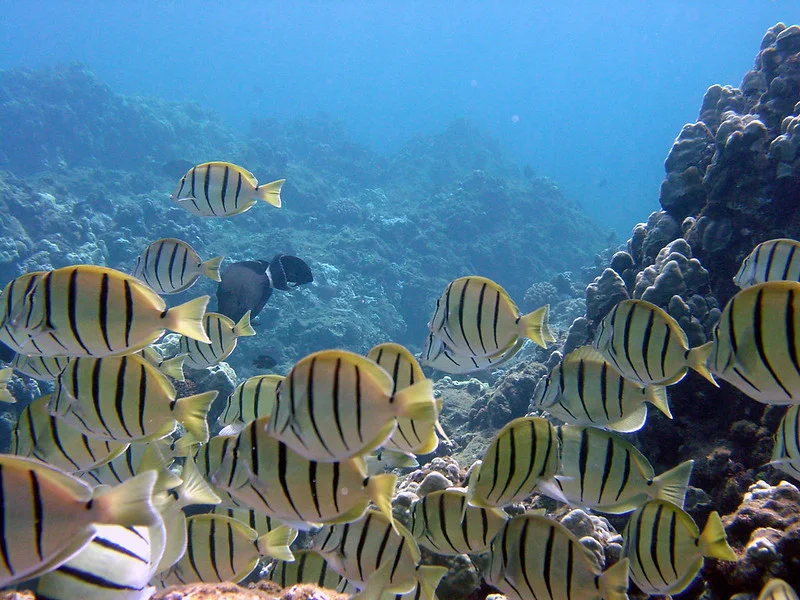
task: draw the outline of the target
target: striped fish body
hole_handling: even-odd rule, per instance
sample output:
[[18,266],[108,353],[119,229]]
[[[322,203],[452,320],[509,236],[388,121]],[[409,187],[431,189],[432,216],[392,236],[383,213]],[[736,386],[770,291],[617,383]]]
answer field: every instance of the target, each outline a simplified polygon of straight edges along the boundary
[[295,558],[294,562],[275,561],[266,578],[284,588],[289,588],[297,584],[310,583],[326,589],[332,589],[343,593],[343,589],[348,583],[346,579],[330,567],[325,559],[318,553],[312,550],[301,550],[295,553]]
[[510,422],[500,430],[490,444],[481,463],[473,469],[468,488],[468,500],[471,505],[486,508],[506,506],[530,497],[540,481],[552,478],[556,473],[558,466],[558,440],[555,428],[547,419],[536,417],[521,417]]
[[665,388],[658,386],[644,386],[623,377],[592,346],[584,346],[568,354],[539,384],[534,394],[533,403],[536,407],[569,424],[601,427],[623,432],[637,431],[644,425],[647,415],[646,402],[651,402],[671,418]]
[[711,371],[755,400],[767,404],[800,404],[800,282],[769,282],[749,287],[737,293],[727,304],[714,331],[713,349],[709,361]]
[[365,454],[383,445],[395,430],[397,416],[436,422],[437,412],[431,380],[424,379],[393,394],[393,380],[387,372],[373,361],[356,354],[340,350],[325,350],[307,356],[294,365],[277,390],[277,398],[268,427],[269,433],[309,460],[324,461],[339,461],[357,455]]
[[213,483],[212,478],[219,470],[224,460],[235,449],[238,435],[218,435],[210,438],[207,444],[201,445],[194,458],[197,467],[200,472],[210,484],[214,493],[222,500],[217,508],[240,508],[251,510],[240,500]]
[[421,357],[421,365],[431,367],[449,374],[466,374],[498,366],[502,364],[517,354],[524,344],[524,340],[520,339],[517,343],[499,354],[491,357],[475,357],[459,354],[447,347],[438,335],[429,332]]
[[[412,354],[404,347],[398,344],[390,343],[386,343],[373,347],[365,356],[380,366],[389,373],[393,381],[392,395],[411,386],[425,378],[422,368]],[[427,454],[435,451],[438,446],[439,440],[437,433],[439,408],[437,404],[437,417],[431,420],[412,419],[401,417],[397,419],[397,427],[385,444],[383,448],[409,454]]]
[[219,256],[204,262],[192,247],[184,241],[172,238],[164,238],[151,243],[137,259],[132,275],[145,283],[159,294],[173,294],[186,290],[194,284],[201,274],[217,282],[221,281],[219,270],[223,257]]
[[210,514],[220,515],[234,519],[246,525],[257,532],[261,536],[281,526],[283,524],[268,516],[248,508],[238,508],[224,507],[219,505],[212,508]]
[[260,185],[254,175],[241,167],[225,162],[209,162],[194,166],[180,180],[175,190],[171,195],[171,199],[194,215],[208,217],[228,217],[243,213],[262,200],[278,208],[282,205],[280,194],[284,179]]
[[772,578],[767,583],[762,590],[757,600],[798,600],[798,594],[783,580],[776,578]]
[[164,548],[165,538],[164,524],[151,527],[124,527],[112,525],[97,525],[97,535],[81,552],[57,569],[46,574],[39,579],[36,589],[37,597],[55,600],[147,600],[156,590],[148,585],[153,575],[153,565],[157,565]]
[[230,493],[240,504],[298,528],[309,529],[308,523],[326,523],[352,521],[363,515],[370,500],[391,516],[391,502],[396,482],[395,475],[378,475],[368,478],[365,461],[360,457],[333,463],[309,461],[267,433],[266,428],[269,416],[250,422],[226,449],[221,465],[211,476],[212,483]]
[[632,299],[619,302],[601,321],[593,344],[607,361],[624,377],[645,386],[674,384],[681,380],[691,367],[715,385],[713,378],[708,372],[704,364],[711,346],[705,345],[689,350],[687,337],[675,319],[658,306],[643,300]]
[[237,324],[229,318],[219,313],[206,313],[203,319],[203,326],[211,341],[206,343],[185,336],[181,337],[179,344],[179,354],[186,354],[185,365],[195,369],[202,369],[215,365],[224,360],[233,352],[237,345],[239,337],[255,335],[255,331],[250,324],[250,311],[247,311]]
[[574,506],[615,514],[620,514],[634,510],[651,498],[664,498],[682,507],[693,465],[691,460],[683,463],[674,469],[656,477],[651,464],[635,447],[617,434],[591,427],[577,426],[562,426],[557,429],[560,446],[560,466],[556,477],[540,483],[539,489],[542,493]]
[[412,507],[411,533],[417,542],[437,554],[445,555],[471,554],[485,551],[496,534],[503,528],[508,516],[500,510],[466,506],[467,498],[465,491],[451,489],[433,492],[417,500]]
[[49,409],[52,414],[62,419],[89,437],[124,442],[157,440],[170,435],[180,422],[195,439],[204,443],[208,438],[206,415],[218,392],[214,391],[176,400],[176,391],[169,379],[139,355],[93,358],[74,358],[59,377]]
[[89,487],[75,478],[36,460],[8,455],[0,455],[0,490],[3,531],[0,539],[0,588],[41,575],[56,568],[76,555],[97,534],[95,524],[154,525],[158,523],[158,516],[150,502],[155,475],[151,473],[145,473],[137,479],[94,498]]
[[109,462],[126,451],[128,444],[118,442],[89,438],[63,421],[49,414],[47,406],[51,399],[49,394],[34,401],[23,410],[12,434],[11,449],[15,455],[36,458],[68,473],[80,472],[99,467]]
[[783,472],[800,481],[800,406],[794,405],[789,408],[779,424],[776,433],[772,456],[770,464]]
[[131,443],[122,453],[106,463],[84,472],[80,475],[80,479],[93,487],[104,485],[113,487],[131,479],[140,473],[150,470],[156,471],[157,479],[153,489],[157,492],[162,492],[178,486],[181,482],[180,478],[169,469],[174,459],[166,453],[165,445],[161,440],[150,443]]
[[181,382],[185,381],[183,367],[186,357],[185,355],[177,355],[171,358],[165,360],[160,351],[151,345],[144,348],[137,353],[162,373]]
[[[90,265],[78,265],[66,267],[35,276],[25,275],[9,283],[3,294],[4,301],[0,307],[0,340],[19,353],[34,356],[105,356],[131,353],[152,343],[168,329],[204,341],[209,341],[202,327],[201,317],[208,302],[207,295],[168,310],[164,300],[150,288],[133,277],[109,268]],[[33,288],[16,302],[19,296],[18,287],[27,288],[32,282]]]
[[748,256],[744,259],[740,268],[733,280],[736,285],[743,289],[754,285],[771,281],[800,281],[800,242],[790,239],[775,239],[758,244]]
[[55,380],[65,367],[69,359],[68,357],[60,356],[28,356],[21,354],[16,354],[10,365],[17,371],[40,381],[51,381]]
[[485,580],[512,600],[533,600],[538,598],[596,600],[627,600],[628,578],[628,563],[624,559],[603,573],[594,555],[581,544],[577,537],[561,524],[547,517],[528,514],[518,516],[509,520],[491,543],[490,558],[490,568]]
[[429,324],[429,330],[439,336],[450,349],[463,356],[480,357],[494,357],[514,346],[522,338],[529,338],[541,346],[555,340],[548,327],[549,306],[545,306],[527,315],[523,315],[502,287],[488,279],[476,276],[467,276],[452,281],[438,300],[434,314]]
[[371,510],[356,522],[326,527],[312,537],[312,548],[321,555],[335,571],[362,590],[366,586],[370,577],[375,575],[381,566],[387,563],[392,567],[384,592],[405,593],[411,591],[417,583],[417,569],[421,556],[419,548],[410,533],[402,525],[395,523],[397,530],[393,529],[392,522],[379,512]]
[[264,416],[269,416],[272,412],[276,397],[278,385],[285,377],[271,374],[254,376],[239,384],[228,397],[226,406],[219,418],[219,424],[225,426],[237,423],[244,424]]
[[630,577],[646,595],[668,595],[677,594],[686,589],[700,571],[706,556],[732,561],[736,561],[736,556],[727,543],[725,532],[717,512],[712,512],[702,533],[691,517],[677,506],[662,500],[651,500],[632,514],[623,533],[624,543],[622,555],[630,559]]
[[158,577],[162,586],[179,585],[195,582],[217,583],[228,581],[236,583],[247,577],[255,568],[262,556],[279,555],[286,560],[294,560],[288,546],[297,534],[284,526],[260,537],[256,531],[235,519],[218,515],[205,514],[187,517],[187,546],[185,555],[164,574]]

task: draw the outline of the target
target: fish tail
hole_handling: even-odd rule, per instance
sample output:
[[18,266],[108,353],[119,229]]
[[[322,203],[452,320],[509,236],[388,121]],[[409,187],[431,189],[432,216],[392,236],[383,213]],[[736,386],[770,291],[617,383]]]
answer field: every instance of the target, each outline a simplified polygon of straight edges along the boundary
[[256,540],[256,547],[259,553],[263,556],[268,556],[280,560],[292,563],[295,559],[290,547],[298,535],[297,531],[285,526],[280,526],[270,531]]
[[433,394],[433,384],[431,379],[427,378],[395,393],[391,401],[397,405],[398,416],[428,422],[433,422],[438,418],[438,414],[436,400]]
[[157,476],[155,471],[149,470],[143,472],[131,479],[106,491],[102,491],[90,501],[97,511],[98,517],[97,523],[127,526],[153,526],[159,522],[160,516],[151,503]]
[[219,282],[221,281],[220,266],[225,257],[222,256],[218,256],[203,262],[199,266],[202,274],[214,281]]
[[668,401],[666,386],[658,385],[652,385],[645,388],[645,399],[662,412],[666,416],[671,419],[673,418]]
[[476,493],[478,477],[482,462],[480,460],[473,463],[467,484],[466,499],[463,506],[460,520],[463,524],[468,506],[473,506],[485,508],[489,508],[490,507],[475,496]]
[[282,204],[280,193],[282,186],[286,179],[281,179],[272,182],[260,185],[256,189],[256,197],[278,208],[280,208]]
[[549,303],[530,313],[519,318],[519,330],[520,334],[532,340],[538,345],[542,347],[546,347],[548,343],[556,341],[555,337],[551,332],[548,325],[549,309]]
[[392,526],[396,530],[391,501],[394,495],[397,482],[397,476],[393,474],[382,474],[367,478],[366,487],[367,492],[370,499],[387,518],[390,522]]
[[729,561],[737,561],[737,556],[728,544],[726,533],[718,512],[715,511],[710,514],[707,522],[700,536],[699,542],[699,546],[704,556]]
[[13,368],[7,368],[0,370],[0,401],[8,403],[16,403],[16,400],[10,392],[8,388],[13,372]]
[[628,600],[627,594],[629,582],[629,558],[624,558],[603,572],[599,577],[599,588],[601,597],[605,600]]
[[181,485],[181,478],[168,468],[172,460],[167,458],[161,450],[159,446],[159,442],[153,442],[147,445],[142,455],[140,465],[138,470],[141,472],[153,470],[157,473],[157,479],[154,485],[154,492],[164,492]]
[[351,600],[379,600],[383,597],[384,593],[391,580],[392,566],[392,561],[388,560],[384,560],[380,567],[367,578],[364,588],[358,593],[352,596]]
[[215,494],[210,485],[205,479],[199,471],[193,458],[187,456],[181,475],[182,482],[178,487],[176,491],[179,505],[182,507],[198,504],[207,504],[216,505],[220,503],[221,499]]
[[687,365],[701,375],[716,387],[720,387],[709,370],[706,364],[714,346],[714,342],[710,341],[700,346],[692,348],[686,352],[686,357]]
[[693,460],[687,460],[670,470],[663,473],[653,479],[653,488],[655,492],[654,498],[665,500],[683,509],[685,495],[688,487],[694,462]]
[[185,457],[194,456],[198,450],[201,443],[188,433],[184,433],[181,437],[172,444],[173,448],[173,456],[178,457]]
[[190,338],[209,344],[212,343],[206,332],[204,327],[203,320],[210,296],[206,295],[167,310],[165,318],[167,327],[171,330]]
[[175,414],[175,418],[183,425],[188,433],[197,441],[201,443],[206,443],[209,438],[209,429],[206,417],[211,406],[218,394],[217,390],[213,390],[208,392],[181,398],[176,401],[173,410]]
[[250,320],[251,311],[249,309],[241,318],[236,324],[233,329],[233,333],[235,337],[254,336],[256,332],[251,325]]
[[417,567],[416,576],[420,590],[420,594],[419,598],[423,600],[436,600],[436,589],[439,583],[448,570],[445,566],[421,565]]
[[187,354],[181,354],[164,361],[158,366],[158,370],[162,373],[178,381],[185,382],[185,378],[183,369]]

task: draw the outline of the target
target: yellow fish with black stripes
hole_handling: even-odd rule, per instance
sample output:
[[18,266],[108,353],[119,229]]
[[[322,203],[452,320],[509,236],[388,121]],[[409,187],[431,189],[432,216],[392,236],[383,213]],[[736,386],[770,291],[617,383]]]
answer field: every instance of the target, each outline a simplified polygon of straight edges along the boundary
[[662,386],[644,386],[624,377],[596,350],[590,346],[583,346],[569,353],[537,384],[532,401],[532,406],[545,411],[557,419],[573,425],[589,425],[626,433],[637,431],[644,426],[647,416],[646,402],[653,404],[668,417],[672,418],[667,399],[666,389]]
[[558,439],[555,427],[546,419],[539,417],[521,417],[510,422],[497,433],[491,442],[482,461],[478,461],[473,467],[469,480],[467,498],[470,505],[484,508],[503,507],[525,499],[532,495],[540,481],[549,479],[556,475],[558,464]]
[[195,440],[205,444],[210,434],[206,418],[211,405],[218,394],[216,390],[176,399],[177,391],[167,377],[138,355],[98,358],[73,358],[58,379],[49,408],[51,414],[64,420],[89,437],[119,441],[150,441],[163,438],[173,433],[180,423]]
[[420,359],[421,365],[431,367],[449,374],[466,374],[498,366],[515,356],[523,346],[525,340],[521,338],[513,345],[506,350],[496,355],[489,357],[476,357],[459,354],[448,347],[437,334],[429,331]]
[[549,304],[523,316],[504,289],[496,283],[486,278],[477,276],[467,276],[452,281],[438,300],[434,314],[428,325],[429,330],[438,336],[453,351],[464,356],[481,357],[492,357],[505,353],[523,338],[529,338],[542,347],[555,340],[548,326]]
[[367,600],[378,599],[387,593],[402,594],[412,591],[418,584],[421,588],[421,599],[434,600],[436,587],[447,569],[439,566],[420,565],[421,555],[419,547],[410,532],[399,523],[394,523],[383,514],[374,510],[369,510],[356,522],[325,527],[312,537],[312,549],[322,555],[333,569],[362,591],[358,597]]
[[95,439],[88,437],[62,420],[51,415],[47,408],[52,396],[48,394],[33,401],[22,412],[12,433],[11,448],[13,454],[20,456],[29,456],[43,461],[67,473],[77,473],[100,467],[121,455],[127,450],[129,443]]
[[244,502],[233,496],[227,491],[214,484],[211,477],[219,471],[224,459],[233,451],[238,439],[237,434],[216,435],[210,438],[208,443],[201,445],[194,456],[194,460],[199,471],[209,482],[215,494],[221,498],[220,508],[248,508]]
[[539,491],[553,498],[571,505],[613,514],[620,514],[634,510],[648,500],[654,498],[665,499],[682,508],[693,466],[694,460],[688,460],[656,477],[652,466],[637,448],[617,434],[592,427],[566,425],[557,428],[560,449],[559,454],[559,469],[553,478],[541,481],[538,486]]
[[502,528],[509,517],[501,509],[476,507],[467,505],[467,493],[461,489],[452,488],[432,492],[414,502],[411,509],[411,520],[410,531],[417,542],[438,555],[474,554],[485,551],[494,537]]
[[278,560],[274,561],[267,575],[267,579],[287,589],[297,584],[309,583],[314,584],[322,588],[335,590],[340,593],[345,593],[345,588],[349,581],[330,567],[322,555],[312,550],[300,550],[294,553],[296,559],[291,562]]
[[0,589],[38,576],[57,568],[81,551],[97,533],[96,525],[109,524],[132,526],[150,526],[159,523],[159,516],[151,502],[155,473],[145,472],[132,480],[110,490],[105,489],[94,495],[90,487],[76,478],[37,460],[4,454],[0,456],[0,521],[4,524],[0,542]]
[[[416,455],[428,454],[436,450],[440,439],[449,441],[437,418],[442,406],[440,400],[437,404],[437,417],[432,420],[411,419],[404,417],[397,418],[397,427],[389,439],[385,442],[382,452],[396,453],[412,458]],[[366,355],[389,373],[393,381],[392,395],[426,378],[421,367],[410,351],[403,346],[395,343],[383,343],[372,348]]]
[[149,585],[164,551],[166,540],[166,531],[163,521],[151,527],[127,527],[115,525],[97,525],[97,536],[75,556],[55,570],[39,578],[36,587],[37,598],[52,600],[148,600],[157,590]]
[[154,492],[159,493],[175,488],[181,484],[181,479],[170,468],[175,458],[169,454],[168,445],[164,440],[157,440],[152,442],[135,442],[128,445],[124,452],[105,463],[83,472],[78,475],[81,480],[94,487],[102,485],[113,486],[123,483],[144,471],[155,471],[157,475]]
[[230,581],[236,583],[246,578],[256,567],[263,556],[289,561],[295,560],[289,547],[298,533],[283,525],[262,536],[253,529],[235,519],[220,515],[206,514],[190,516],[186,519],[187,533],[186,551],[182,558],[167,571],[157,576],[159,584],[164,587],[196,582],[215,583]]
[[183,367],[186,359],[186,355],[182,354],[177,355],[166,360],[158,349],[151,345],[142,349],[137,353],[141,356],[162,373],[178,381],[185,381]]
[[228,397],[226,405],[218,420],[219,424],[224,426],[219,435],[237,434],[246,423],[258,418],[271,415],[277,395],[277,389],[284,376],[269,374],[251,377],[238,385]]
[[708,344],[689,349],[687,336],[676,320],[658,306],[644,300],[630,299],[617,303],[601,321],[593,344],[607,361],[624,377],[645,386],[674,384],[682,380],[690,367],[714,385],[718,385],[705,365],[712,347]]
[[250,323],[250,311],[246,311],[237,324],[224,315],[217,313],[206,313],[203,319],[203,326],[211,342],[207,343],[185,336],[180,338],[179,347],[179,353],[186,355],[185,365],[195,369],[201,369],[215,365],[224,360],[235,350],[239,337],[252,336],[256,334]]
[[705,556],[728,561],[736,561],[737,557],[727,542],[726,534],[718,513],[712,511],[702,532],[692,518],[680,508],[665,500],[650,500],[632,514],[623,532],[624,544],[622,554],[630,560],[630,577],[646,595],[673,595],[684,591],[698,574],[703,565]]
[[228,507],[221,505],[216,505],[209,513],[229,517],[239,521],[258,532],[259,536],[263,535],[279,527],[283,524],[276,519],[252,509]]
[[345,350],[324,350],[309,355],[297,362],[277,388],[277,400],[267,426],[269,434],[284,443],[297,453],[310,460],[332,462],[367,453],[383,445],[395,431],[398,416],[435,424],[438,413],[431,380],[425,378],[408,387],[393,393],[394,383],[389,373],[370,359]]
[[203,261],[195,250],[186,242],[173,238],[162,238],[150,244],[137,259],[132,275],[145,283],[159,294],[172,294],[180,292],[190,288],[202,274],[215,282],[221,281],[220,272],[220,266],[224,257],[219,256]]
[[203,329],[202,320],[209,297],[203,296],[169,309],[164,300],[148,286],[131,276],[109,268],[90,265],[76,265],[41,273],[26,274],[10,282],[4,289],[0,303],[0,340],[18,353],[34,356],[104,356],[130,354],[152,343],[168,329],[200,341],[211,342]]
[[782,418],[775,433],[775,440],[770,465],[800,481],[800,405],[794,405],[789,408]]
[[170,199],[196,216],[213,217],[228,217],[243,213],[251,208],[259,201],[263,201],[277,208],[281,208],[282,202],[280,192],[285,179],[281,179],[268,183],[259,185],[254,175],[240,166],[225,162],[207,162],[192,167],[180,180]]
[[800,404],[800,283],[787,281],[772,281],[747,287],[734,295],[726,305],[713,334],[713,341],[708,344],[712,348],[708,363],[713,374],[728,382],[752,398],[762,403],[779,405]]
[[[354,457],[337,462],[318,462],[309,460],[293,451],[290,447],[269,435],[266,427],[270,417],[263,417],[247,424],[238,435],[226,444],[219,468],[210,477],[214,485],[228,492],[241,504],[275,518],[296,528],[307,530],[315,524],[347,522],[357,520],[366,510],[370,500],[391,519],[391,502],[398,477],[392,474],[384,474],[368,477],[365,460],[361,457]],[[212,461],[221,460],[212,454]]]
[[543,598],[593,600],[627,600],[628,580],[628,559],[623,559],[603,572],[596,558],[564,525],[548,517],[532,514],[523,514],[509,520],[490,544],[490,566],[484,576],[485,581],[502,592],[510,600],[534,600]]
[[63,370],[68,362],[69,358],[64,356],[29,356],[16,353],[10,364],[13,369],[40,381],[54,381]]
[[792,239],[775,239],[759,243],[743,261],[739,270],[732,280],[739,287],[744,289],[753,285],[773,281],[800,281],[800,242]]

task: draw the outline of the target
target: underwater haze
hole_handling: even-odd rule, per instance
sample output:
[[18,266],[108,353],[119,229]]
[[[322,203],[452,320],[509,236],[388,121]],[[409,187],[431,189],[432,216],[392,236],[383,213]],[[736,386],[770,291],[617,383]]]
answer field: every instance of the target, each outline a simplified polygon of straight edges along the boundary
[[436,133],[461,116],[500,140],[516,162],[552,179],[592,217],[626,237],[637,219],[658,207],[658,193],[667,149],[683,124],[695,121],[702,94],[713,83],[738,85],[766,29],[778,21],[798,22],[800,8],[795,1],[565,2],[257,2],[149,2],[131,3],[46,1],[4,2],[0,28],[0,69],[35,68],[79,60],[120,94],[151,95],[174,101],[192,100],[219,113],[225,122],[244,131],[252,118],[290,118],[322,112],[344,124],[354,139],[379,152],[394,152],[414,135]]

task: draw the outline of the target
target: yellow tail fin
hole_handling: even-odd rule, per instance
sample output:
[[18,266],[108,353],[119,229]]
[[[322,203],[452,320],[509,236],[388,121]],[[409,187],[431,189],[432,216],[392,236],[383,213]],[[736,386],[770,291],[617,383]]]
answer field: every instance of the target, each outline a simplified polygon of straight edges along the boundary
[[280,194],[281,189],[286,179],[281,179],[272,182],[260,185],[256,189],[256,197],[278,208],[282,207],[282,202]]
[[285,526],[279,526],[256,540],[256,546],[260,554],[288,562],[293,562],[295,558],[289,547],[297,537],[298,532]]
[[657,408],[666,416],[671,419],[673,418],[668,402],[666,386],[656,385],[652,385],[645,388],[645,399],[655,406]]
[[394,496],[397,480],[397,476],[393,474],[382,474],[373,476],[368,478],[366,488],[370,499],[387,518],[396,530],[391,501]]
[[529,338],[541,347],[546,347],[548,343],[556,341],[555,337],[551,332],[548,324],[549,308],[549,304],[519,318],[519,331],[520,335]]
[[222,256],[218,256],[201,263],[200,266],[201,273],[210,279],[217,282],[221,282],[220,270],[220,266],[225,257]]
[[205,443],[209,440],[209,429],[206,417],[210,408],[219,393],[215,390],[195,395],[181,398],[177,400],[173,409],[176,420],[184,426],[186,430],[196,442]]
[[183,369],[187,354],[181,354],[161,362],[157,367],[160,372],[178,381],[185,382],[185,378]]
[[433,422],[438,418],[438,413],[436,400],[433,394],[433,383],[431,379],[426,378],[394,394],[392,401],[398,406],[398,412],[397,416],[424,421]]
[[416,574],[420,593],[419,597],[422,600],[436,600],[436,590],[441,580],[448,571],[447,567],[427,565],[419,565]]
[[713,349],[714,342],[712,341],[691,349],[687,352],[686,356],[687,366],[701,375],[716,387],[720,387],[709,370],[706,364],[709,357]]
[[149,470],[141,473],[135,477],[113,488],[101,490],[99,494],[93,501],[98,513],[98,523],[113,524],[125,526],[151,526],[159,523],[160,517],[152,505],[153,490],[157,475],[155,471]]
[[665,500],[683,509],[685,495],[688,487],[694,462],[693,460],[687,460],[670,470],[663,473],[653,479],[653,484],[652,488],[655,493],[654,498]]
[[728,544],[725,530],[718,513],[714,510],[710,515],[706,524],[700,536],[699,543],[700,549],[704,556],[729,561],[737,561],[737,556]]
[[210,345],[211,341],[206,332],[203,323],[203,319],[210,297],[205,295],[178,306],[172,308],[167,311],[165,318],[167,328],[185,336]]
[[250,319],[251,311],[248,310],[241,318],[237,324],[233,327],[233,333],[235,337],[240,337],[251,336],[256,335],[256,331],[253,328],[250,323]]
[[629,583],[629,558],[623,558],[600,575],[599,582],[600,594],[604,600],[628,600],[627,594]]

